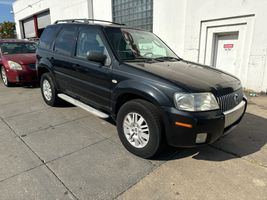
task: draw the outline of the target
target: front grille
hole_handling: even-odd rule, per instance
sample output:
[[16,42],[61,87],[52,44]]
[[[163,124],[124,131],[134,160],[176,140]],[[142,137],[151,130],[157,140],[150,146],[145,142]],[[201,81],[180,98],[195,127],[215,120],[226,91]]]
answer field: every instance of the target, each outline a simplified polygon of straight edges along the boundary
[[242,101],[243,97],[243,92],[242,88],[232,93],[221,96],[218,96],[217,99],[218,102],[221,110],[224,112],[230,110],[236,106]]
[[33,64],[28,64],[28,67],[33,70],[36,70],[36,66],[34,62]]

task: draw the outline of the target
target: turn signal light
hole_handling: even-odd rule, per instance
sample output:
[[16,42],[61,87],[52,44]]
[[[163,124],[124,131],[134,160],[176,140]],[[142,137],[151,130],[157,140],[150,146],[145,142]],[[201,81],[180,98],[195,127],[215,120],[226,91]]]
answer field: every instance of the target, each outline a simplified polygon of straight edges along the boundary
[[192,125],[190,124],[183,123],[179,122],[175,122],[176,125],[188,128],[192,128]]

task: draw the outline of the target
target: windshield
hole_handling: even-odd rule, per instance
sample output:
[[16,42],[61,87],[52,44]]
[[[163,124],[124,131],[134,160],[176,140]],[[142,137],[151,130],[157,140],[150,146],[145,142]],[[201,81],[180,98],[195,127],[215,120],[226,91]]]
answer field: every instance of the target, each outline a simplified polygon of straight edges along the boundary
[[179,59],[172,50],[165,45],[157,36],[152,33],[144,31],[131,29],[106,28],[106,32],[113,48],[116,52],[120,59],[130,61],[128,60],[145,59],[155,59],[170,58]]
[[36,49],[36,44],[32,43],[17,43],[12,42],[8,43],[2,43],[0,47],[1,47],[1,50],[2,54],[6,55],[7,54],[20,54],[35,53]]

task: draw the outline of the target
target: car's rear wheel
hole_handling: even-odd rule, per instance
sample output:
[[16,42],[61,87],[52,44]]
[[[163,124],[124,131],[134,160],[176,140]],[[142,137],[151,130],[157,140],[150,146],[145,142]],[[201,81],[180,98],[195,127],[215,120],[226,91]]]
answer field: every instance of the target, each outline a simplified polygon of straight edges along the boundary
[[9,81],[5,70],[4,67],[1,67],[1,77],[5,86],[8,87],[12,86],[11,85],[11,83]]
[[55,85],[51,76],[50,73],[46,73],[42,75],[40,83],[42,95],[45,102],[49,105],[54,107],[55,106],[60,105],[58,104],[62,101],[58,98],[57,93],[57,91]]
[[119,135],[121,141],[127,150],[136,155],[145,158],[150,158],[157,154],[160,150],[162,145],[162,123],[159,110],[156,106],[149,102],[141,99],[136,99],[138,100],[133,100],[126,103],[121,107],[118,113],[117,120],[117,128]]

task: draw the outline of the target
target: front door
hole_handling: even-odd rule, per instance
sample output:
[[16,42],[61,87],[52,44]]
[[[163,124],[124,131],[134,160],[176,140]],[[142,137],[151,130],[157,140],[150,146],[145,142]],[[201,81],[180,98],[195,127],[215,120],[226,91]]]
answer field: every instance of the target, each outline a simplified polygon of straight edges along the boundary
[[[82,27],[79,31],[74,59],[73,84],[74,90],[81,100],[98,108],[110,111],[111,107],[111,98],[112,74],[112,70],[110,66],[110,58],[105,44],[102,36],[99,30],[93,27],[87,26],[89,27]],[[107,57],[106,66],[99,63],[90,61],[87,59],[87,55],[91,52],[97,52],[105,54]]]

